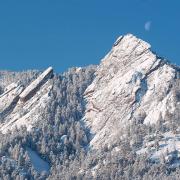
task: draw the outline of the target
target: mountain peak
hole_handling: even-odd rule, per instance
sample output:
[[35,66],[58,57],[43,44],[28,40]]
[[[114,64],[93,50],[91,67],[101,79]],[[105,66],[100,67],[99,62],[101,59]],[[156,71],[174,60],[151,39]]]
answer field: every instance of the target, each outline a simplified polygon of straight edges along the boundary
[[124,48],[126,47],[128,48],[134,46],[141,45],[142,49],[150,49],[151,47],[151,45],[150,44],[146,42],[141,39],[138,38],[134,35],[129,33],[123,36],[120,36],[115,42],[113,46],[115,47],[118,46],[118,47],[123,46]]
[[152,63],[153,63],[156,58],[156,55],[151,52],[150,48],[151,48],[150,44],[142,40],[131,34],[127,34],[127,35],[119,37],[114,44],[111,50],[105,57],[102,61],[102,62],[100,66],[102,66],[104,70],[106,65],[107,69],[111,69],[113,68],[116,72],[115,68],[116,69],[120,66],[126,70],[126,68],[133,68],[135,65],[136,67],[144,62],[147,62],[147,64]]
[[131,122],[141,119],[142,123],[146,124],[148,123],[152,124],[157,122],[160,117],[166,120],[166,114],[170,113],[174,115],[177,104],[171,88],[177,73],[177,69],[165,62],[150,50],[151,46],[147,43],[131,34],[127,34],[118,38],[111,50],[103,59],[96,72],[96,76],[93,82],[86,90],[85,95],[87,102],[85,118],[87,124],[90,128],[94,137],[91,142],[92,145],[97,148],[101,146],[114,143],[116,138],[121,136],[122,130]]

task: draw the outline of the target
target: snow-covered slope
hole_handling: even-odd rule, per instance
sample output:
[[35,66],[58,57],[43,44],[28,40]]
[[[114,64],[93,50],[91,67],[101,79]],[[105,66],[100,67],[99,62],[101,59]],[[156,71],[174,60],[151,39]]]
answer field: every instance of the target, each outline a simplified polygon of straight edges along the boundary
[[[151,46],[142,40],[130,34],[119,37],[110,51],[101,62],[99,66],[91,66],[83,68],[79,67],[72,68],[66,72],[60,75],[53,75],[53,69],[50,67],[42,73],[35,71],[16,72],[0,71],[0,174],[0,179],[17,179],[21,178],[26,179],[70,179],[74,178],[87,179],[150,179],[161,179],[174,171],[176,167],[180,167],[180,68],[171,64],[151,51]],[[177,169],[178,177],[179,180],[179,170]]]
[[[149,157],[151,161],[156,162],[167,161],[165,162],[169,163],[174,160],[173,164],[172,162],[172,167],[174,167],[176,165],[180,166],[180,161],[175,160],[178,158],[180,158],[180,134],[175,134],[171,132],[166,132],[165,134],[159,135],[155,134],[148,138],[144,138],[146,139],[141,149],[137,151],[137,154],[141,155],[146,153]],[[158,138],[158,142],[157,140]]]
[[30,130],[35,122],[42,119],[45,112],[45,110],[50,102],[51,101],[50,94],[52,88],[52,84],[51,79],[53,72],[52,68],[50,67],[45,71],[27,87],[25,89],[22,85],[18,85],[14,83],[9,85],[6,89],[4,93],[0,96],[0,113],[1,117],[0,132],[5,133],[9,130],[11,130],[15,128],[19,128],[22,126],[26,126],[28,130]]
[[42,159],[41,158],[36,152],[29,148],[27,148],[27,151],[30,158],[31,163],[32,161],[33,166],[39,173],[44,172],[42,171],[48,172],[50,168],[50,166],[47,162]]
[[105,145],[111,145],[121,138],[122,138],[122,130],[135,119],[145,124],[152,124],[157,122],[161,118],[166,119],[166,114],[170,113],[174,115],[175,110],[178,105],[172,90],[172,84],[179,74],[179,70],[162,59],[152,52],[149,44],[138,38],[130,34],[118,38],[111,50],[105,57],[97,69],[96,76],[93,82],[87,89],[85,93],[85,97],[87,102],[86,109],[86,113],[84,117],[87,126],[90,127],[93,137],[90,144],[95,148],[98,148]]

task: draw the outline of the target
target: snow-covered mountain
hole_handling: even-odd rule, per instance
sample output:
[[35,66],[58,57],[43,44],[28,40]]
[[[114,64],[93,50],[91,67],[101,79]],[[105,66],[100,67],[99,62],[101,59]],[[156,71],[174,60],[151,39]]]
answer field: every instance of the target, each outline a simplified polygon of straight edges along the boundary
[[162,119],[166,121],[167,115],[170,114],[175,115],[180,104],[179,100],[176,96],[173,90],[173,85],[176,80],[180,76],[180,72],[179,68],[172,65],[152,52],[149,44],[138,38],[130,34],[119,37],[115,43],[112,49],[101,62],[97,69],[95,78],[91,85],[86,89],[85,96],[87,103],[85,117],[84,117],[94,136],[91,142],[91,145],[98,148],[106,144],[112,145],[112,143],[116,143],[117,137],[122,138],[126,138],[122,132],[132,121],[136,120],[145,124],[156,124],[158,120]]
[[[148,179],[149,173],[161,177],[156,171],[151,169],[157,163],[162,172],[162,177],[167,176],[166,172],[168,168],[169,176],[172,176],[171,170],[180,168],[180,68],[174,65],[151,51],[151,46],[147,43],[131,34],[119,37],[108,54],[102,60],[99,66],[92,66],[84,68],[73,68],[64,73],[59,75],[54,73],[52,68],[50,67],[43,72],[37,71],[31,71],[18,73],[14,72],[0,71],[0,137],[2,141],[0,145],[0,178],[4,178],[6,174],[10,173],[13,178],[19,176],[23,178],[48,179],[74,179],[78,178],[83,179],[129,179],[133,178]],[[46,173],[39,172],[40,167],[46,167],[43,169],[48,169]],[[140,161],[146,169],[143,172]],[[36,158],[38,163],[34,162]],[[9,173],[9,166],[11,170]]]

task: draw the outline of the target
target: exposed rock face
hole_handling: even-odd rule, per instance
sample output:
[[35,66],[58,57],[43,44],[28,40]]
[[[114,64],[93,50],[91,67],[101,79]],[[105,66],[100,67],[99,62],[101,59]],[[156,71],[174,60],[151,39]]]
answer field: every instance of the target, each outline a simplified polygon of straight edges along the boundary
[[180,71],[151,52],[149,44],[141,40],[130,34],[119,37],[112,49],[105,57],[100,64],[96,73],[96,76],[93,82],[87,89],[85,93],[85,97],[87,101],[87,110],[84,118],[86,123],[90,128],[94,136],[90,144],[95,148],[98,148],[107,144],[113,144],[118,137],[121,138],[121,131],[134,119],[142,121],[142,123],[156,123],[161,116],[164,120],[167,113],[173,114],[177,105],[175,102],[172,89],[172,84]]
[[45,71],[23,91],[24,88],[20,85],[14,84],[9,85],[6,89],[4,93],[0,96],[0,114],[2,118],[2,120],[0,124],[0,131],[5,134],[8,130],[12,130],[16,127],[19,128],[22,126],[26,126],[29,131],[32,128],[33,124],[43,117],[45,110],[48,106],[51,100],[50,96],[50,92],[52,88],[52,83],[50,80],[53,74],[53,69],[50,67]]
[[34,81],[20,94],[20,97],[21,101],[25,102],[26,101],[32,97],[41,86],[45,83],[47,79],[52,77],[53,71],[52,67],[50,67],[46,70]]

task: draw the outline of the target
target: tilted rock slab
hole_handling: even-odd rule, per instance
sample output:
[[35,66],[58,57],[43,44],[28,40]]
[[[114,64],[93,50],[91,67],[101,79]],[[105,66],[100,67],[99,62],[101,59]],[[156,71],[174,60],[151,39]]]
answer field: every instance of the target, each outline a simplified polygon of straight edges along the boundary
[[21,101],[25,102],[26,101],[29,99],[37,92],[38,88],[42,86],[46,80],[52,77],[53,73],[53,69],[54,68],[50,67],[46,70],[34,81],[20,94],[20,97]]

